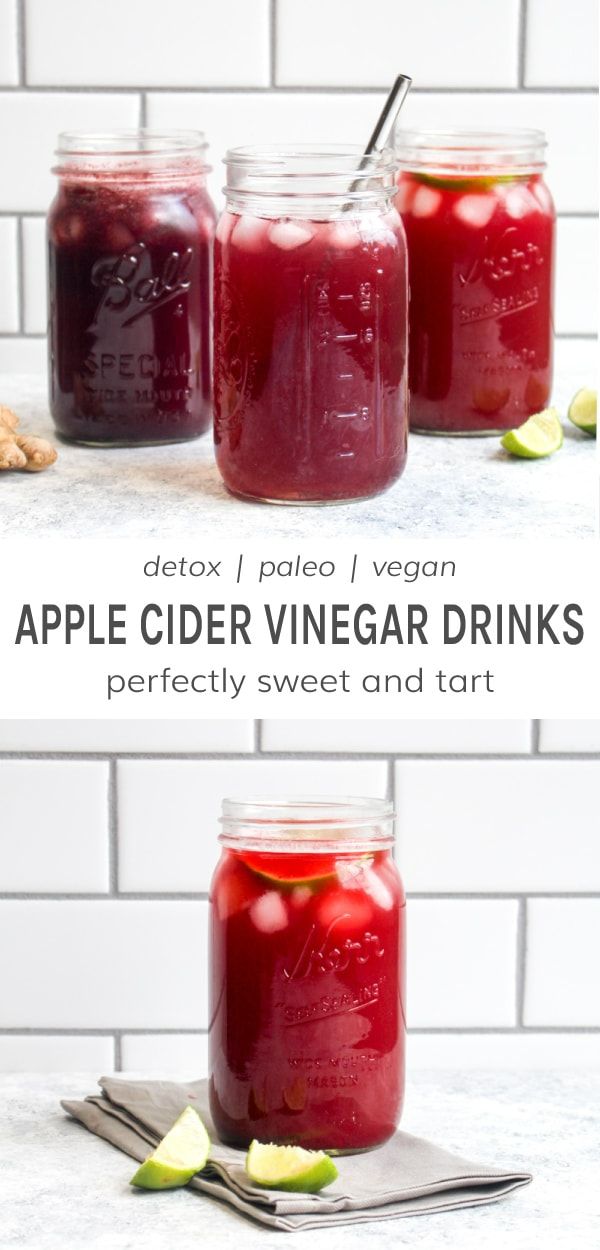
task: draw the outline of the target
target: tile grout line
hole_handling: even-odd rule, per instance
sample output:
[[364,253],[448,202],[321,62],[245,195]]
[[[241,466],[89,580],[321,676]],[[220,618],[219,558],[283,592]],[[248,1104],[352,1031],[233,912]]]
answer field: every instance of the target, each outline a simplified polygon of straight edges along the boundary
[[[124,902],[150,902],[154,903],[180,901],[193,902],[206,902],[209,898],[208,890],[181,890],[169,891],[132,890],[114,891],[79,892],[57,891],[47,892],[25,891],[0,891],[0,902],[95,902],[104,903],[117,901]],[[540,900],[570,900],[579,901],[600,899],[600,890],[530,890],[525,894],[516,889],[504,891],[463,891],[431,890],[424,891],[406,891],[408,901],[454,901],[459,902],[482,901],[518,901],[524,898]]]
[[19,81],[18,88],[27,88],[26,42],[26,21],[25,4],[26,0],[15,0],[16,4],[17,53],[18,61],[18,75]]
[[139,127],[142,128],[146,127],[147,123],[147,95],[145,90],[141,90],[139,100]]
[[277,0],[270,0],[269,13],[269,84],[272,89],[276,86],[277,68]]
[[17,219],[17,277],[18,299],[18,314],[19,334],[26,336],[25,315],[25,288],[24,269],[25,265],[24,250],[23,219],[19,216]]
[[527,0],[520,0],[518,19],[518,86],[521,90],[525,89],[527,45],[527,29],[528,19]]
[[115,1030],[113,1034],[113,1052],[114,1070],[118,1072],[122,1071],[122,1030]]
[[119,896],[119,854],[118,831],[118,806],[117,783],[117,760],[109,760],[108,803],[108,846],[109,880],[108,897],[114,898]]
[[[598,331],[565,331],[554,334],[555,341],[596,341],[598,337]],[[22,333],[18,331],[5,331],[0,333],[0,341],[25,337],[29,341],[40,341],[46,339],[46,333],[41,331]],[[34,214],[21,214],[17,211],[0,213],[0,218],[7,217],[34,216]],[[577,214],[571,214],[572,218],[576,216],[582,219],[595,219],[595,215]],[[37,218],[43,218],[46,214],[38,213]]]
[[[557,218],[598,220],[600,213],[596,210],[568,210],[557,210],[556,214]],[[45,211],[37,209],[0,209],[0,218],[18,216],[44,219],[46,215]]]
[[[121,1026],[81,1028],[74,1027],[13,1026],[0,1028],[0,1037],[108,1037],[120,1043],[124,1036],[186,1036],[197,1037],[208,1036],[208,1026],[195,1028],[185,1027],[138,1026],[134,1027]],[[565,1025],[492,1026],[409,1026],[406,1031],[410,1035],[512,1036],[565,1035],[573,1036],[590,1035],[595,1036],[600,1035],[600,1025]]]
[[542,751],[538,748],[533,755],[534,730],[530,730],[530,744],[521,751],[501,752],[404,752],[387,749],[346,751],[308,750],[285,751],[266,750],[262,744],[259,751],[254,746],[247,750],[220,752],[117,751],[88,751],[0,750],[0,762],[71,762],[75,764],[87,762],[139,762],[175,763],[251,762],[256,759],[265,759],[273,763],[300,762],[308,764],[318,762],[336,762],[353,764],[360,762],[386,762],[390,759],[399,764],[406,762],[436,763],[440,762],[465,763],[517,763],[530,764],[535,760],[541,762],[597,763],[600,758],[600,750],[584,751],[579,749],[572,751]]
[[533,757],[540,757],[540,752],[541,724],[541,720],[535,718],[532,722],[532,728],[531,751]]
[[[235,84],[203,86],[191,81],[187,84],[155,85],[144,84],[79,84],[59,85],[51,83],[0,84],[0,95],[15,95],[67,94],[72,96],[93,94],[136,96],[142,91],[149,95],[188,95],[193,96],[216,95],[318,95],[378,95],[384,98],[389,84],[375,85],[300,84],[284,85],[276,83],[272,85]],[[598,87],[583,85],[506,86],[470,85],[466,87],[449,85],[415,86],[411,89],[411,95],[532,95],[550,95],[597,96]]]
[[525,996],[527,965],[527,896],[519,898],[517,918],[516,967],[516,996],[515,1013],[516,1025],[521,1030],[524,1026],[523,1020]]

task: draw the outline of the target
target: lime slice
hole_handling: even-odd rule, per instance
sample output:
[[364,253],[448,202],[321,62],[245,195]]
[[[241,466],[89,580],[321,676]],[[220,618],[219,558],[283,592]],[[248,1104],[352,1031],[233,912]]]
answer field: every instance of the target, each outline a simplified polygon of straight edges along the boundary
[[468,191],[473,192],[486,191],[499,184],[524,180],[528,175],[515,175],[517,174],[468,177],[438,177],[421,172],[413,174],[416,181],[441,189],[459,192]]
[[188,1106],[180,1116],[152,1154],[142,1163],[130,1181],[132,1185],[145,1189],[155,1190],[170,1189],[186,1185],[194,1175],[205,1167],[210,1149],[210,1139],[202,1121],[194,1108]]
[[330,1157],[322,1151],[309,1151],[297,1146],[279,1146],[271,1144],[263,1144],[253,1140],[248,1151],[245,1167],[249,1179],[258,1186],[296,1192],[314,1193],[333,1182],[338,1176],[338,1171]]
[[534,459],[548,456],[559,449],[563,443],[563,429],[556,409],[548,408],[532,416],[519,428],[510,430],[502,437],[501,443],[504,448],[515,456]]
[[585,432],[595,437],[597,429],[597,391],[583,387],[574,396],[569,407],[567,415],[575,426]]

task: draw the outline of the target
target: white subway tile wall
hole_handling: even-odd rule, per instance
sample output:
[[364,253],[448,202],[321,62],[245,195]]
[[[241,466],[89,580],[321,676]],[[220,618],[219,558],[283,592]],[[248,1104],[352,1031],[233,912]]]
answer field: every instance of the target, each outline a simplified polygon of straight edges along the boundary
[[19,81],[18,34],[17,31],[17,0],[0,0],[0,85],[16,85]]
[[207,890],[216,858],[219,806],[222,795],[363,794],[394,797],[398,814],[398,854],[408,890],[408,1007],[411,1063],[417,1066],[583,1066],[600,1064],[600,1013],[595,962],[600,936],[600,869],[596,818],[600,759],[600,721],[336,722],[239,722],[0,722],[0,948],[12,953],[0,966],[0,1069],[93,1067],[200,1074],[206,1070]]
[[573,347],[596,335],[597,177],[596,160],[597,0],[453,0],[372,0],[367,7],[359,0],[224,0],[202,6],[195,0],[170,0],[167,38],[162,0],[87,0],[0,0],[0,372],[42,372],[45,367],[45,250],[42,218],[53,193],[51,168],[57,131],[68,128],[109,130],[125,126],[193,126],[205,129],[211,145],[213,194],[220,201],[224,151],[235,144],[273,141],[360,141],[367,138],[389,82],[400,69],[411,73],[415,82],[403,112],[406,125],[541,126],[549,138],[549,178],[559,213],[556,324],[560,346]]

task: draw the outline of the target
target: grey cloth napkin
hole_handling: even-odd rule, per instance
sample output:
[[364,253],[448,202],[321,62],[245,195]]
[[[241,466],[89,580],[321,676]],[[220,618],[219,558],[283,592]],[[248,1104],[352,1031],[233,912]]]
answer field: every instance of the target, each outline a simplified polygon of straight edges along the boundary
[[530,1173],[506,1171],[460,1158],[418,1137],[399,1131],[383,1147],[363,1154],[345,1156],[339,1160],[339,1180],[317,1195],[297,1194],[253,1187],[244,1171],[244,1152],[222,1145],[216,1137],[208,1106],[208,1084],[206,1079],[186,1084],[152,1080],[130,1081],[118,1078],[102,1078],[99,1083],[102,1094],[89,1096],[84,1102],[64,1100],[60,1105],[84,1126],[137,1160],[143,1161],[188,1104],[196,1107],[208,1130],[213,1144],[208,1168],[193,1178],[188,1187],[227,1203],[249,1218],[285,1232],[449,1210],[494,1201],[532,1181]]

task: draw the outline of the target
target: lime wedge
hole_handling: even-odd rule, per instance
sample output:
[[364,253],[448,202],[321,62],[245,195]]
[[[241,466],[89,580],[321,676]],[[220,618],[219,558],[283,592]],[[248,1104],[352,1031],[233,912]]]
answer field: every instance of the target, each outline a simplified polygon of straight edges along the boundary
[[595,437],[597,429],[597,390],[582,388],[574,396],[569,407],[567,415],[575,426],[585,432]]
[[559,449],[563,443],[563,429],[556,409],[548,408],[532,416],[519,428],[510,430],[501,438],[501,445],[512,454],[519,457],[536,459],[548,456]]
[[152,1154],[141,1164],[129,1183],[137,1187],[152,1190],[170,1189],[186,1185],[194,1175],[205,1167],[210,1149],[210,1139],[202,1121],[194,1108],[188,1106],[180,1116]]
[[330,1157],[322,1151],[311,1151],[295,1146],[279,1146],[271,1144],[263,1144],[253,1139],[247,1154],[245,1167],[249,1179],[258,1186],[289,1191],[311,1193],[317,1192],[334,1181],[338,1175],[338,1171]]

